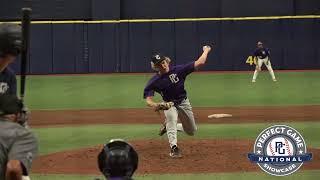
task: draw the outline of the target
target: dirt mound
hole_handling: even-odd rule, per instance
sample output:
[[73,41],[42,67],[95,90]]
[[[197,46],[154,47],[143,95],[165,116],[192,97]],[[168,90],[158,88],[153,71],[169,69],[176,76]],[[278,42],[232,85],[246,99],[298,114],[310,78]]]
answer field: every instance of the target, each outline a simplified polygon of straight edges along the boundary
[[[311,106],[293,106],[285,107],[287,106],[253,107],[230,107],[194,108],[194,112],[197,123],[239,123],[262,122],[276,122],[285,121],[289,122],[302,121],[320,121],[320,105],[313,105]],[[107,109],[103,110],[74,110],[42,111],[32,111],[30,125],[34,127],[39,126],[57,126],[72,125],[105,124],[128,124],[147,123],[152,124],[157,123],[161,123],[162,121],[157,113],[150,109]],[[218,113],[226,113],[234,115],[230,118],[212,119],[208,119],[208,115]]]
[[[139,153],[139,166],[137,171],[139,174],[166,173],[203,173],[226,172],[237,172],[260,171],[257,165],[250,162],[247,158],[247,154],[253,150],[253,141],[245,140],[219,140],[213,139],[211,140],[184,140],[179,142],[179,146],[182,150],[183,158],[179,159],[173,159],[168,156],[169,150],[167,141],[163,140],[143,140],[130,142]],[[34,163],[33,169],[33,173],[75,174],[100,174],[97,167],[97,155],[103,146],[97,146],[97,147],[61,152],[39,157]],[[304,164],[302,169],[320,169],[320,149],[309,149],[313,154],[314,159],[310,162]]]

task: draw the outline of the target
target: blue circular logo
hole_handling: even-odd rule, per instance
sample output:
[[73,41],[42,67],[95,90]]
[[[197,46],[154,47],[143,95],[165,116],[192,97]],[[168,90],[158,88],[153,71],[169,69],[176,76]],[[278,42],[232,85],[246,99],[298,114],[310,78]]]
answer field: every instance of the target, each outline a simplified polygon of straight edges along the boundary
[[258,166],[264,171],[272,175],[279,176],[285,176],[293,173],[299,169],[303,164],[303,162],[310,161],[312,158],[312,154],[307,152],[306,144],[302,136],[298,131],[291,127],[284,125],[274,125],[263,130],[258,136],[256,140],[254,146],[254,152],[247,155],[251,162],[257,163]]

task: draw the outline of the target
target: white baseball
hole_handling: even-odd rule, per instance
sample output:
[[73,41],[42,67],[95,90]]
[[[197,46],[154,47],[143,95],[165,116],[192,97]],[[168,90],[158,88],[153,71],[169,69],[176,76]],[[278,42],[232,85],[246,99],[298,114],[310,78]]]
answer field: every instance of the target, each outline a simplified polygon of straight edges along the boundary
[[[279,137],[272,139],[267,145],[267,155],[270,156],[291,156],[295,153],[294,150],[293,145],[290,140],[287,139],[283,137]],[[282,147],[278,148],[276,146],[276,142],[282,143]],[[280,153],[279,151],[280,149]]]
[[205,46],[203,46],[203,51],[205,51],[207,49],[211,49],[211,47],[207,45]]

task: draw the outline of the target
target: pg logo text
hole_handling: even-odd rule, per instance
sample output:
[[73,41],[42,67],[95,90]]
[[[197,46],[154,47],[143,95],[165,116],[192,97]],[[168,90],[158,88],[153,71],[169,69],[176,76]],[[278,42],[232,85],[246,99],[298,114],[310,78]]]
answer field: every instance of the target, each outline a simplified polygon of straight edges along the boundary
[[178,78],[177,74],[171,74],[170,73],[169,78],[172,83],[178,83],[179,82],[179,78]]
[[290,174],[298,170],[302,166],[304,162],[312,160],[312,154],[307,152],[307,148],[304,140],[300,133],[291,127],[284,125],[275,125],[263,130],[257,138],[254,147],[254,152],[248,154],[249,161],[256,163],[264,171],[272,175],[279,176],[285,176]]

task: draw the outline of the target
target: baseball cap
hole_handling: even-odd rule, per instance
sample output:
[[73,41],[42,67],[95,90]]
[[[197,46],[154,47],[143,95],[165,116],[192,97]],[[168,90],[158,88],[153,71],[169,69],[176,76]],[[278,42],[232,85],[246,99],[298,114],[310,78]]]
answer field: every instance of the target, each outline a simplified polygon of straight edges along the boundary
[[15,114],[20,113],[23,106],[22,102],[18,97],[14,95],[13,95],[4,94],[0,95],[0,115]]
[[157,64],[161,62],[167,58],[160,53],[156,53],[154,54],[153,54],[151,59],[152,63]]

